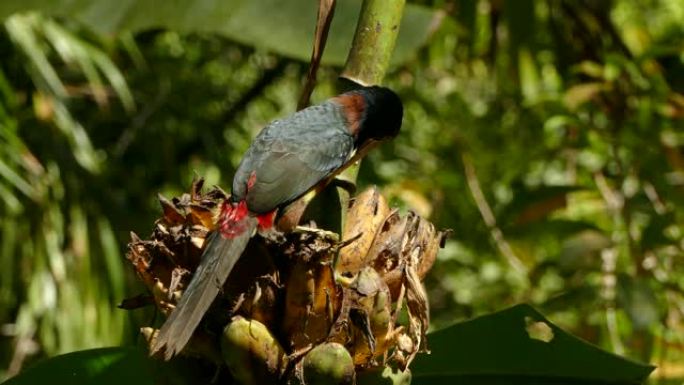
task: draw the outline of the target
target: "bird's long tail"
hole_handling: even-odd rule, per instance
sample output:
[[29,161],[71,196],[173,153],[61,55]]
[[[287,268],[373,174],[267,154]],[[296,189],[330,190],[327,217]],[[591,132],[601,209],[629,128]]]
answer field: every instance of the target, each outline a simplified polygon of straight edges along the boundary
[[225,228],[212,232],[207,238],[200,263],[176,307],[164,323],[151,349],[151,356],[164,349],[165,360],[169,359],[182,350],[190,338],[226,280],[229,274],[246,247],[258,224],[258,218],[246,215],[230,223],[231,229],[241,230],[227,233]]

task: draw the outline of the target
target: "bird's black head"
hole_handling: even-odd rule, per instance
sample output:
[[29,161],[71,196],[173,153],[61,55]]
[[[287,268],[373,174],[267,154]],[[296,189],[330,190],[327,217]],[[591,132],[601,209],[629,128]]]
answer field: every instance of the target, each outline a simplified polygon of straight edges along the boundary
[[403,105],[398,95],[388,88],[377,86],[370,86],[356,91],[364,98],[365,105],[363,117],[357,138],[357,143],[363,143],[370,139],[380,141],[393,138],[399,133],[403,117]]

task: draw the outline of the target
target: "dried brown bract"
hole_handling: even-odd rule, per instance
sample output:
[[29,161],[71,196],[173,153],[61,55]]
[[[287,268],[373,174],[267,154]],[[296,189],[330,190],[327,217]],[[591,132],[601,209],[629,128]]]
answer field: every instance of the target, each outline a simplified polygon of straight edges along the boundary
[[[396,210],[391,210],[377,188],[372,187],[353,199],[348,210],[342,236],[325,230],[299,227],[289,232],[258,235],[253,238],[224,285],[222,293],[212,306],[184,352],[228,367],[234,378],[244,384],[261,383],[353,383],[357,373],[363,377],[382,372],[381,367],[396,367],[405,371],[417,353],[427,350],[426,332],[429,324],[428,298],[421,282],[434,262],[447,233],[436,230],[431,223],[412,212],[402,215]],[[121,306],[128,309],[153,304],[167,316],[180,297],[200,259],[205,238],[215,226],[215,213],[227,194],[217,188],[202,194],[202,179],[193,183],[191,193],[170,200],[159,196],[163,216],[157,220],[150,238],[144,241],[132,233],[127,258],[150,293],[124,301]],[[147,327],[141,329],[148,342],[155,337],[155,329]],[[406,312],[406,322],[402,325],[397,322],[400,312]]]

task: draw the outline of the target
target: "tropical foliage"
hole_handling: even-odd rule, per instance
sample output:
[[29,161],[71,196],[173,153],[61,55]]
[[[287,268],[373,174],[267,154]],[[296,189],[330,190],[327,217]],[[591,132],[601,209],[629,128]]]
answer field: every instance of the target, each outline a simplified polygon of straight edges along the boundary
[[[656,375],[671,379],[684,376],[681,364],[684,345],[684,273],[682,266],[684,155],[684,2],[673,0],[628,1],[436,0],[414,2],[407,8],[393,68],[386,81],[405,100],[406,114],[401,137],[371,155],[361,168],[360,184],[379,184],[395,206],[412,210],[455,232],[427,280],[434,329],[526,301],[563,328],[610,351],[661,366]],[[95,347],[136,343],[138,320],[155,316],[150,312],[127,313],[115,308],[121,299],[142,290],[122,261],[129,230],[146,235],[158,213],[156,193],[172,196],[187,190],[196,174],[227,188],[243,150],[264,123],[295,110],[310,51],[315,12],[310,1],[219,1],[178,8],[146,0],[118,9],[109,2],[5,1],[0,4],[0,175],[0,377],[14,375],[29,363],[57,354]],[[340,1],[314,100],[336,93],[336,77],[355,26],[358,9],[353,1]],[[287,17],[272,19],[276,7]]]

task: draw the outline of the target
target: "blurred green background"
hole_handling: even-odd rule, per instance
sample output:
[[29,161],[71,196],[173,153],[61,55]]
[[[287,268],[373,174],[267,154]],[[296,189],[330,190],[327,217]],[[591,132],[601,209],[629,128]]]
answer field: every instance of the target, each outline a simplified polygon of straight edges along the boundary
[[[396,207],[410,208],[455,232],[426,281],[431,303],[434,328],[527,301],[565,329],[610,351],[659,365],[655,378],[684,378],[684,267],[683,260],[684,170],[684,4],[681,0],[603,1],[579,0],[435,0],[409,2],[392,69],[385,82],[401,95],[406,107],[402,134],[362,163],[360,185],[378,184]],[[86,348],[137,343],[137,327],[155,316],[150,310],[128,312],[115,308],[122,298],[143,292],[123,257],[130,230],[146,237],[160,211],[155,194],[173,196],[186,192],[197,174],[228,190],[234,169],[253,136],[267,122],[294,112],[309,58],[316,11],[315,1],[234,0],[163,4],[151,0],[116,3],[105,1],[4,0],[0,6],[0,273],[0,380],[45,357]],[[332,95],[354,31],[360,1],[340,0],[314,102]]]

